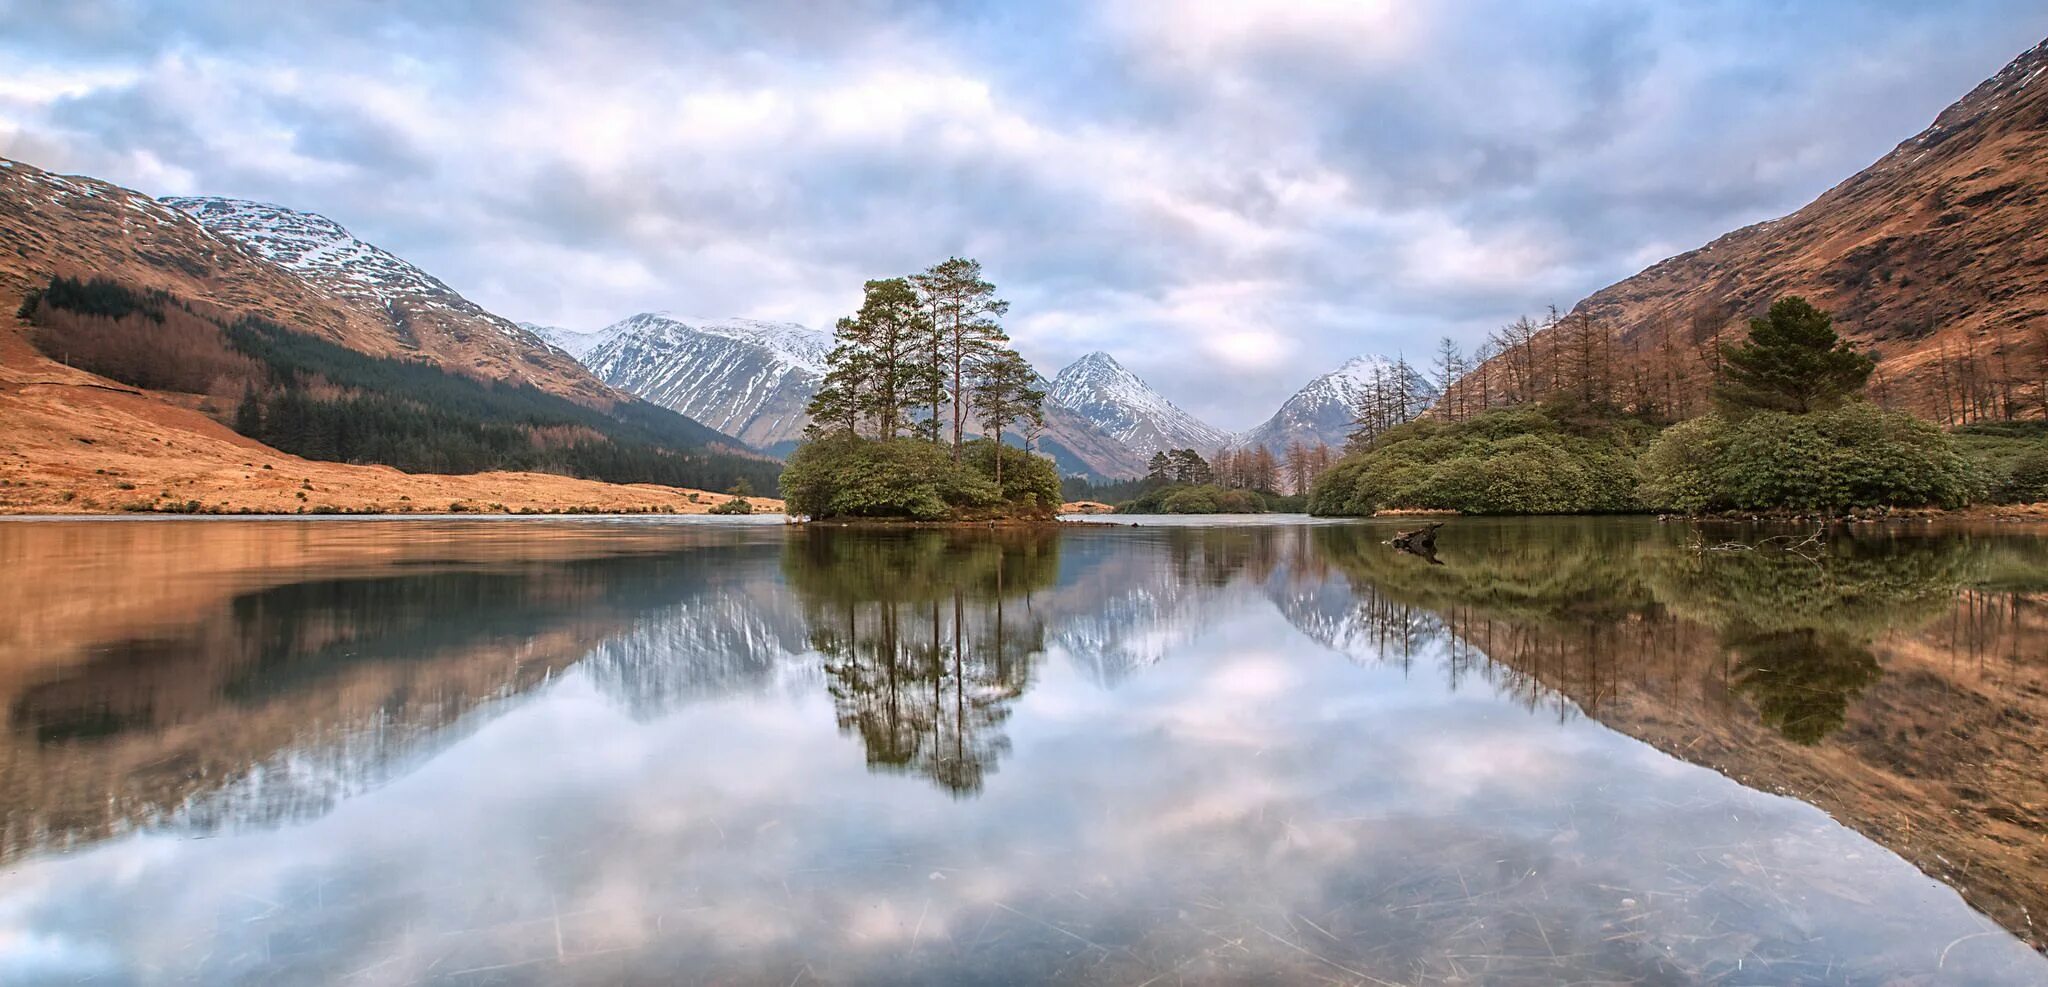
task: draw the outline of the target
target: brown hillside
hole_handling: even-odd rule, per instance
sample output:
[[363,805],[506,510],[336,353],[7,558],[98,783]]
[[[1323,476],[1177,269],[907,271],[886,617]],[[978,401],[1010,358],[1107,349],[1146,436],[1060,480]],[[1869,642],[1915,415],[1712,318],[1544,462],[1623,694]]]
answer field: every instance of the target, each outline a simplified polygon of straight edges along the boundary
[[[1696,392],[1678,403],[1695,402],[1709,377],[1704,364],[1713,338],[1733,338],[1780,296],[1798,294],[1835,313],[1837,330],[1882,358],[1872,389],[1880,400],[1948,421],[2039,414],[2048,402],[2048,145],[2048,41],[2026,53],[1939,115],[1930,127],[1795,213],[1727,234],[1699,249],[1673,257],[1581,301],[1572,312],[1613,333],[1620,352],[1652,364],[1652,377]],[[1492,402],[1513,391],[1504,359],[1494,359],[1483,370]],[[1556,346],[1562,333],[1546,332]]]
[[[30,343],[28,323],[16,315],[24,296],[56,275],[109,277],[132,287],[162,289],[232,315],[253,314],[370,354],[428,359],[448,370],[484,379],[520,381],[591,406],[606,407],[624,398],[572,361],[456,295],[399,312],[308,281],[209,231],[191,216],[141,193],[89,178],[57,175],[0,158],[0,436],[0,514],[162,509],[195,501],[206,511],[444,511],[459,501],[467,509],[702,512],[723,496],[649,485],[617,485],[543,474],[497,472],[463,476],[408,474],[390,468],[307,461],[261,445],[220,425],[201,396],[139,390],[49,359]],[[757,506],[779,510],[779,503],[761,499]]]
[[[447,369],[489,379],[516,380],[593,405],[609,404],[619,396],[572,360],[538,342],[504,331],[504,321],[455,296],[460,305],[426,306],[396,315],[361,299],[322,290],[208,230],[191,217],[144,194],[90,178],[55,175],[24,163],[0,159],[0,306],[11,316],[26,291],[47,282],[52,275],[105,276],[138,287],[159,288],[240,314],[256,314],[373,355],[420,355]],[[19,368],[31,355],[12,338],[0,345],[0,362]],[[0,330],[13,337],[21,330],[10,320],[0,319]]]

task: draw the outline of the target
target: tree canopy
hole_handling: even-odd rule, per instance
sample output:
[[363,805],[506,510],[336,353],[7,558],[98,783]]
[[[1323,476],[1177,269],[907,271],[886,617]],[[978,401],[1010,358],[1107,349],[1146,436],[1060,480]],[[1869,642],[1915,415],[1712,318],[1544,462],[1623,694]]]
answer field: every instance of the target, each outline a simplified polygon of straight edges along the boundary
[[1832,327],[1832,316],[1798,296],[1787,296],[1774,303],[1765,317],[1750,320],[1747,342],[1723,345],[1721,351],[1725,364],[1715,397],[1725,413],[1738,414],[1761,410],[1803,414],[1833,407],[1860,392],[1875,367],[1875,360],[1841,340]]
[[[860,311],[838,322],[824,380],[808,409],[812,424],[784,474],[783,490],[793,512],[813,516],[909,517],[923,520],[975,516],[1049,516],[1059,505],[1059,478],[1049,459],[1001,448],[1005,432],[1019,428],[1028,442],[1043,422],[1043,395],[1036,372],[1011,348],[996,318],[1007,310],[975,261],[952,257],[916,276],[868,281]],[[986,453],[965,439],[969,424],[980,425],[986,436]],[[942,425],[948,417],[954,426],[949,436]]]

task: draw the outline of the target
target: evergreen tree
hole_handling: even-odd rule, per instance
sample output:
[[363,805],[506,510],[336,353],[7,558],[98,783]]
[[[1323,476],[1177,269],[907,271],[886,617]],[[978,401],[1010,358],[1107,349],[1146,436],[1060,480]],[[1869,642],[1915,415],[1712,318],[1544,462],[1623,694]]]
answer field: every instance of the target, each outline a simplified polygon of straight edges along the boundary
[[[931,371],[941,376],[936,384],[926,379],[922,392],[936,419],[941,401],[950,393],[954,460],[959,461],[970,396],[965,389],[979,366],[1001,354],[1008,339],[996,319],[1008,311],[1008,303],[995,297],[995,286],[983,278],[980,262],[954,256],[911,278],[929,321],[926,354],[933,359]],[[936,424],[931,430],[936,439]]]
[[[971,388],[973,406],[988,436],[1000,447],[1004,430],[1015,422],[1041,416],[1044,392],[1033,387],[1038,375],[1015,350],[1003,349],[979,368],[979,374]],[[1000,487],[1002,480],[1002,455],[995,455],[995,481]]]
[[827,359],[828,371],[806,410],[811,421],[806,430],[808,437],[817,438],[834,435],[853,436],[858,434],[861,406],[860,391],[866,379],[865,358],[856,347],[843,342],[829,353]]
[[263,428],[262,400],[252,386],[246,389],[235,414],[234,430],[243,435],[253,437],[261,435]]
[[867,281],[861,310],[839,321],[835,331],[839,344],[828,358],[828,378],[811,408],[814,420],[830,421],[834,427],[851,422],[851,432],[863,421],[871,425],[877,438],[894,438],[908,422],[909,413],[926,397],[933,368],[920,359],[919,344],[929,331],[928,319],[908,281],[899,278]]
[[1873,358],[1854,349],[1832,329],[1832,316],[1795,295],[1775,301],[1766,317],[1750,320],[1748,340],[1740,345],[1724,344],[1720,349],[1725,365],[1714,395],[1725,410],[1736,413],[1758,410],[1774,410],[1800,414],[1835,406],[1860,391],[1876,366]]
[[1191,447],[1170,451],[1169,456],[1172,477],[1175,482],[1187,484],[1208,484],[1214,482],[1215,477],[1210,463]]
[[1148,463],[1148,469],[1145,478],[1148,482],[1167,483],[1173,480],[1174,463],[1165,450],[1155,452]]

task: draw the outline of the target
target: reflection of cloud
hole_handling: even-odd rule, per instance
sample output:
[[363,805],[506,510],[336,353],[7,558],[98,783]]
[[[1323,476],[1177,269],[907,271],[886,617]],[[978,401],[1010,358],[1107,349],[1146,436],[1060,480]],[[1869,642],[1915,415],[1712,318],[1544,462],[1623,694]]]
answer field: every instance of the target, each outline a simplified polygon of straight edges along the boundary
[[[1553,952],[1613,980],[1676,976],[1743,962],[1840,959],[1845,974],[1926,970],[1943,945],[1983,927],[1961,900],[1805,804],[1754,793],[1710,771],[1677,763],[1583,718],[1562,722],[1485,690],[1447,691],[1441,646],[1423,643],[1401,660],[1344,661],[1295,628],[1288,613],[1241,578],[1203,592],[1202,633],[1178,641],[1164,660],[1106,690],[1079,664],[1051,661],[1006,721],[1015,749],[978,799],[955,800],[922,780],[868,772],[861,749],[838,734],[832,698],[817,690],[700,696],[686,706],[628,711],[589,665],[576,667],[409,773],[303,824],[193,841],[146,834],[23,865],[0,878],[0,970],[76,969],[104,949],[114,978],[321,980],[360,970],[379,984],[517,963],[518,977],[606,982],[699,973],[743,981],[871,981],[911,973],[942,983],[1001,968],[1139,982],[1237,941],[1226,966],[1183,969],[1190,979],[1297,980],[1316,963],[1302,946],[1358,970],[1437,975],[1450,949],[1502,958],[1501,974],[1551,970]],[[1062,591],[1087,582],[1070,569],[1068,585],[1035,594],[1028,606],[1051,627],[1091,612]],[[1172,541],[1123,543],[1163,566]],[[2019,950],[2009,971],[2037,973],[2041,959]],[[701,610],[655,608],[653,622]]]
[[[1444,331],[1468,339],[1514,312],[1572,300],[1661,254],[1794,207],[1887,149],[2048,29],[2039,4],[2001,0],[1954,10],[1841,2],[1784,6],[1422,4],[1351,0],[964,7],[918,3],[679,5],[630,0],[379,7],[311,4],[253,19],[239,3],[186,0],[153,4],[27,3],[0,40],[0,149],[158,192],[246,195],[325,213],[513,318],[589,327],[650,307],[792,319],[823,326],[852,307],[863,278],[913,269],[953,252],[977,255],[1016,303],[1012,324],[1028,356],[1054,364],[1106,347],[1194,412],[1248,426],[1304,380],[1361,351],[1420,351]],[[1231,370],[1232,387],[1212,387],[1217,365]]]

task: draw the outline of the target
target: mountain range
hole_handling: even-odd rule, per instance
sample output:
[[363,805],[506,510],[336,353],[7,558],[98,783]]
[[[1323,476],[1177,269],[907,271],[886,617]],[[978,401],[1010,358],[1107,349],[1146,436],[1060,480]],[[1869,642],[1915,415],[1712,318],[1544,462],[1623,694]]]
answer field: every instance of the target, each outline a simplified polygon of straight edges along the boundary
[[[0,509],[54,508],[74,502],[110,510],[122,491],[146,488],[211,506],[287,506],[316,471],[338,494],[358,490],[365,502],[497,483],[513,499],[544,489],[610,504],[619,491],[532,472],[430,482],[372,467],[289,458],[226,427],[235,394],[149,391],[85,371],[38,340],[28,301],[55,277],[108,278],[131,292],[164,292],[219,328],[252,317],[361,356],[487,385],[497,397],[527,389],[587,410],[533,431],[535,442],[662,442],[675,454],[780,454],[802,433],[802,409],[821,377],[826,334],[784,323],[641,313],[591,332],[516,323],[473,303],[436,277],[316,213],[238,199],[181,196],[162,200],[91,178],[56,174],[0,158],[0,311],[19,313],[0,325],[0,429],[15,437],[0,472],[8,482]],[[1881,159],[1790,215],[1735,231],[1590,295],[1571,310],[1612,328],[1629,358],[1686,353],[1671,388],[1704,390],[1703,355],[1784,294],[1802,294],[1834,313],[1843,336],[1881,356],[1874,387],[1888,401],[1952,423],[2016,401],[2048,401],[2048,56],[2046,42],[2011,62]],[[1360,394],[1385,361],[1361,356],[1311,381],[1258,426],[1233,436],[1189,414],[1104,353],[1091,353],[1045,380],[1049,418],[1039,445],[1070,475],[1137,476],[1158,449],[1342,444]],[[1496,359],[1458,384],[1490,383],[1504,371]],[[255,460],[296,473],[301,485],[261,476]]]
[[[787,454],[809,424],[804,409],[822,381],[832,335],[793,323],[737,319],[704,319],[648,311],[596,330],[580,331],[535,324],[522,326],[581,362],[606,383],[683,414],[772,454]],[[1188,447],[1206,453],[1262,442],[1279,454],[1291,440],[1340,446],[1349,430],[1357,400],[1374,367],[1391,368],[1390,360],[1362,356],[1311,382],[1260,428],[1235,436],[1184,411],[1110,356],[1100,351],[1088,354],[1039,384],[1046,393],[1046,430],[1035,442],[1065,473],[1109,479],[1142,475],[1153,453]]]

